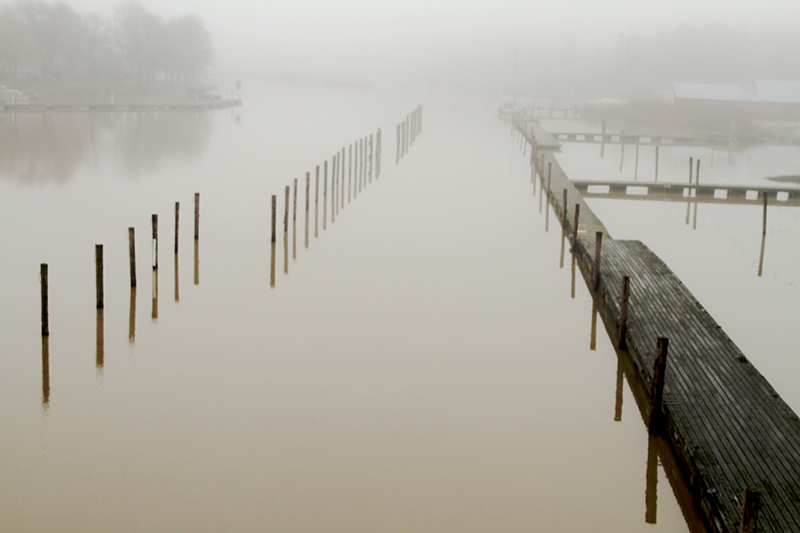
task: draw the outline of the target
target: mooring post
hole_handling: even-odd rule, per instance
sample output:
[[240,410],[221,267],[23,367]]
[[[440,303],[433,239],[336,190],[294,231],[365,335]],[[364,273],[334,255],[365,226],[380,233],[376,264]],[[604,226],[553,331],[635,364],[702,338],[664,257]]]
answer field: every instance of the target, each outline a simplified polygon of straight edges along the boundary
[[324,171],[323,194],[323,230],[326,230],[327,210],[327,185],[328,163],[326,159],[324,162]]
[[276,235],[276,221],[277,201],[277,197],[273,194],[271,197],[271,255],[270,278],[270,286],[275,288],[275,269]]
[[580,204],[576,202],[575,206],[574,221],[572,231],[572,236],[571,251],[577,250],[578,238],[578,231],[580,216]]
[[659,147],[657,144],[655,147],[655,175],[654,180],[657,184],[658,178],[659,156]]
[[175,202],[175,222],[174,245],[174,252],[177,256],[179,245],[179,210],[180,206],[179,202]]
[[[685,224],[688,225],[690,221],[691,200],[692,192],[692,186],[691,188],[693,176],[692,174],[693,170],[693,157],[690,157],[689,162],[689,185],[687,197],[687,208],[686,219]],[[696,195],[696,189],[695,192]]]
[[606,136],[606,120],[602,118],[601,125],[601,148],[600,157],[604,159],[604,155]]
[[695,199],[693,219],[693,230],[696,230],[697,222],[697,214],[699,199],[699,193],[700,195],[699,186],[700,164],[700,159],[698,158],[696,162],[695,183]]
[[199,206],[200,194],[195,192],[194,204],[195,202],[194,225],[194,240],[199,240]]
[[42,263],[40,266],[41,301],[41,328],[42,336],[49,337],[49,311],[48,304],[49,306],[48,297],[48,264]]
[[104,308],[104,299],[103,276],[103,244],[95,244],[95,251],[96,275],[96,308],[100,309]]
[[331,161],[332,168],[331,171],[331,200],[332,223],[336,222],[335,221],[336,209],[338,204],[338,200],[335,187],[336,183],[337,170],[338,168],[337,156],[333,154]]
[[129,246],[129,252],[130,274],[130,286],[134,289],[137,285],[136,275],[135,256],[135,245],[134,230],[133,226],[128,228]]
[[657,338],[657,352],[654,365],[651,395],[652,407],[649,420],[648,429],[650,434],[658,434],[662,416],[662,411],[663,393],[665,378],[666,363],[669,341],[669,339],[664,337]]
[[309,242],[309,220],[310,188],[310,172],[307,172],[306,175],[305,200],[305,247],[308,248]]
[[153,268],[154,270],[158,269],[158,215],[153,213],[152,218],[152,254]]
[[755,489],[745,488],[743,492],[740,528],[740,533],[755,533],[757,529],[757,517],[760,504],[760,492]]
[[371,133],[369,137],[369,174],[368,172],[370,182],[372,181],[373,171],[374,161],[373,163],[374,157],[373,134]]
[[760,255],[758,271],[758,276],[762,277],[765,248],[766,233],[767,221],[768,197],[768,193],[765,189],[763,192],[762,190],[763,202],[763,210],[762,233],[762,237]]
[[290,186],[286,185],[285,188],[285,203],[284,226],[284,235],[286,236],[288,233],[288,220],[289,210],[290,190]]
[[562,226],[566,232],[567,229],[568,221],[567,205],[568,199],[568,192],[567,188],[563,188],[563,199],[561,208],[562,216]]
[[629,293],[629,283],[630,279],[629,276],[623,276],[619,318],[618,341],[618,349],[624,349],[627,347],[626,340],[628,311]]
[[549,232],[549,210],[551,194],[551,175],[552,163],[548,161],[548,174],[546,196],[546,225],[545,230]]
[[272,195],[271,200],[271,242],[274,243],[276,242],[276,216],[277,202],[276,195]]
[[318,164],[316,167],[315,186],[315,238],[318,237],[318,201],[319,193],[318,195],[319,189],[319,172],[320,168]]
[[597,291],[599,287],[600,275],[601,248],[602,242],[603,232],[597,230],[596,234],[595,255],[594,261],[593,276],[593,291]]

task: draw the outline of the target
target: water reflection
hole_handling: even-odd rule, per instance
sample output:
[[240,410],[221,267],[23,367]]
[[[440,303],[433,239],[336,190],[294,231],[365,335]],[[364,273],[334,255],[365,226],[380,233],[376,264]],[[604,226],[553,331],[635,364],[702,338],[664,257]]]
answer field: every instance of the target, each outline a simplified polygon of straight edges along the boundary
[[179,261],[177,252],[175,253],[174,262],[174,283],[175,292],[174,294],[176,304],[179,302]]
[[42,404],[45,409],[49,408],[50,390],[49,361],[49,336],[42,336]]
[[136,287],[131,287],[130,296],[129,319],[129,343],[133,344],[135,340],[136,318],[136,294],[137,290]]
[[154,322],[158,320],[158,270],[153,268],[152,273],[152,310],[151,317]]
[[598,308],[597,303],[593,296],[592,316],[591,325],[590,351],[596,351],[597,326],[597,322]]
[[657,437],[653,435],[649,435],[648,442],[648,452],[646,476],[646,484],[645,501],[646,505],[645,518],[645,522],[649,524],[657,524],[657,494],[658,472],[658,460]]
[[46,113],[0,114],[0,176],[27,183],[66,182],[87,162],[98,163],[100,158],[107,159],[121,165],[123,172],[136,176],[156,170],[167,157],[176,154],[191,157],[199,156],[206,148],[213,125],[211,113],[149,112],[104,113],[100,112],[70,113]]
[[616,377],[615,400],[615,410],[614,421],[618,422],[622,420],[623,398],[624,371],[623,366],[622,357],[618,355],[618,361]]
[[199,241],[197,238],[194,242],[194,284],[199,286]]
[[96,366],[98,374],[102,374],[102,370],[104,366],[104,309],[98,307],[96,317]]

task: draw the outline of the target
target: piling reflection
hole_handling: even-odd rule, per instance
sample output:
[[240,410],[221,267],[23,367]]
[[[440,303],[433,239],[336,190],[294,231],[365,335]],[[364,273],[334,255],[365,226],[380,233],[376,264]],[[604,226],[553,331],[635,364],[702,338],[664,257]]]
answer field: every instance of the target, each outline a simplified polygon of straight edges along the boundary
[[763,197],[763,211],[762,234],[762,238],[761,243],[759,263],[758,270],[758,276],[761,277],[763,272],[763,267],[765,250],[766,234],[767,220],[768,198],[766,191],[762,193]]
[[659,437],[653,435],[649,435],[648,442],[648,451],[646,477],[646,486],[645,501],[646,505],[645,522],[649,524],[657,524],[657,494],[658,472],[658,442]]
[[158,270],[154,268],[153,272],[152,285],[152,310],[151,317],[154,322],[158,320]]
[[564,268],[565,248],[565,243],[567,239],[566,223],[562,228],[561,248],[560,251],[560,268]]
[[96,315],[96,367],[98,374],[102,374],[102,370],[104,366],[104,309],[98,307]]
[[136,294],[137,290],[136,287],[131,287],[130,296],[129,321],[129,343],[133,344],[135,340],[136,318]]
[[571,270],[571,298],[575,300],[576,290],[576,262],[577,264],[576,256],[572,253]]
[[178,303],[179,301],[179,264],[178,255],[176,252],[174,259],[174,288],[175,290],[174,294],[175,302]]
[[42,336],[42,404],[45,409],[49,408],[50,392],[49,358],[49,336]]
[[205,150],[213,127],[211,113],[141,112],[113,113],[77,112],[73,113],[0,113],[0,137],[5,141],[0,144],[0,176],[31,184],[49,181],[64,182],[69,180],[89,161],[95,161],[101,156],[119,163],[128,175],[138,175],[158,169],[164,161],[174,154],[179,154],[183,157],[197,157]]
[[199,286],[199,240],[196,239],[194,242],[194,284]]
[[618,422],[622,420],[623,400],[624,372],[622,358],[618,356],[618,361],[616,378],[615,397],[615,408],[614,421]]
[[270,279],[270,285],[273,289],[275,286],[275,265],[276,245],[275,241],[271,241],[271,256]]
[[596,349],[597,327],[597,323],[598,307],[596,302],[593,298],[592,314],[591,327],[590,350],[595,351]]
[[288,274],[288,235],[285,231],[284,234],[283,242],[284,262],[284,274]]

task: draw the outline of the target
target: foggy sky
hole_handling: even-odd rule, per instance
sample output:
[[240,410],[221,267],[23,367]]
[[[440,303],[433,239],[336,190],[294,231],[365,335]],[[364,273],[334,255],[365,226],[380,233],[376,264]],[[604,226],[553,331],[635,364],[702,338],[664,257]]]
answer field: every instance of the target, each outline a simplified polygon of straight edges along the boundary
[[[512,85],[526,78],[525,72],[536,68],[534,60],[566,48],[589,51],[597,47],[609,47],[623,39],[631,42],[686,28],[702,33],[708,27],[711,35],[723,28],[755,35],[775,31],[800,30],[800,3],[795,0],[675,0],[671,1],[607,0],[600,2],[573,0],[526,1],[522,0],[334,0],[234,0],[224,3],[214,0],[142,0],[147,9],[164,17],[193,13],[202,17],[212,34],[216,51],[215,64],[220,71],[304,72],[339,78],[377,81],[400,78],[426,79],[430,76],[460,80],[492,79],[499,85]],[[109,13],[113,4],[107,0],[66,0],[75,10]]]

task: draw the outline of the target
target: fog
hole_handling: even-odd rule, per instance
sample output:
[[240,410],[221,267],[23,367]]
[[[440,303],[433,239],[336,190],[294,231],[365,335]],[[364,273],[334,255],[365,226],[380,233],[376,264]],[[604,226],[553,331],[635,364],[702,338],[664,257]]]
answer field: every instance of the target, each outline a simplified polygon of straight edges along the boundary
[[[565,92],[588,97],[640,97],[653,90],[670,90],[672,80],[747,83],[755,77],[795,80],[798,70],[800,3],[781,0],[762,2],[715,0],[711,1],[639,2],[627,0],[592,2],[573,0],[554,2],[436,0],[432,1],[289,1],[267,2],[252,0],[222,3],[211,0],[157,2],[150,0],[143,5],[163,17],[196,13],[210,29],[216,50],[215,67],[220,72],[243,74],[291,72],[374,84],[408,82],[526,91],[562,96]],[[98,0],[68,1],[76,11],[110,13],[111,3]]]

